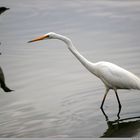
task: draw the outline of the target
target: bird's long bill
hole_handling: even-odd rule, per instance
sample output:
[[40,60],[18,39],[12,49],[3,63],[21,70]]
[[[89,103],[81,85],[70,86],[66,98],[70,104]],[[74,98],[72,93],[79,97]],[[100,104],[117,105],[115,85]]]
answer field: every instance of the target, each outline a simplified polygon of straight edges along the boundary
[[43,36],[38,37],[30,41],[27,42],[29,43],[42,40],[50,36],[46,35],[43,35]]

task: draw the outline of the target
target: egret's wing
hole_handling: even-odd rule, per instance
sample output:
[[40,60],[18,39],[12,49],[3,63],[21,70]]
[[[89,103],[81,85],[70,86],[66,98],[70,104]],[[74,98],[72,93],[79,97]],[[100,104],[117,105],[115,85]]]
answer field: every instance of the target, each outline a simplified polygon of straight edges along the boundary
[[111,63],[105,63],[100,66],[100,73],[101,77],[100,77],[104,82],[106,84],[109,86],[111,86],[115,88],[126,89],[140,89],[140,79],[136,76],[130,72],[118,66]]

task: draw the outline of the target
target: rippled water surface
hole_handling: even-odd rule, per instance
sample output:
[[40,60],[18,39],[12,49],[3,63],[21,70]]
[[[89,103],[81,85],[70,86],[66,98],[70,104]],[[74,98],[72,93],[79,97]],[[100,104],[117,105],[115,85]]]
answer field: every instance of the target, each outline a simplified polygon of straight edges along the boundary
[[0,63],[5,75],[7,85],[16,91],[9,93],[4,93],[0,88],[0,137],[69,137],[73,138],[120,137],[136,137],[140,136],[140,91],[135,91],[119,90],[119,96],[122,104],[122,108],[119,121],[117,121],[118,106],[115,94],[112,90],[108,95],[104,106],[104,110],[107,115],[109,120],[107,122],[100,108],[101,103],[105,90],[103,83],[97,78],[87,71],[69,51],[63,42],[56,40],[43,41],[30,44],[26,42],[36,37],[51,31],[70,37],[81,54],[94,63],[102,60],[111,62],[123,67],[140,76],[140,1],[93,1],[79,0],[75,1],[55,0],[30,0],[26,1],[20,0],[1,0],[0,5],[11,8],[0,16],[0,50],[2,54],[0,57]]

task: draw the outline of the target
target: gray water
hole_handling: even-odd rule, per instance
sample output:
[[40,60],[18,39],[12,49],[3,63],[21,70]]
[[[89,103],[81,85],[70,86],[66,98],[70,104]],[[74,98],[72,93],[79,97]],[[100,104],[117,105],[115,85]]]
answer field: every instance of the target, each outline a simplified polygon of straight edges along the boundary
[[55,0],[0,0],[0,5],[11,8],[0,16],[0,43],[1,41],[0,50],[2,54],[0,57],[0,65],[3,69],[8,87],[15,90],[12,93],[6,93],[0,88],[0,137],[19,137],[23,138],[30,137],[53,137],[60,138],[64,137],[73,138],[85,138],[108,137],[140,137],[140,91],[130,90],[119,90],[119,96],[122,104],[122,108],[119,121],[117,121],[118,106],[115,94],[112,90],[108,95],[104,105],[104,110],[108,118],[108,122],[100,109],[101,102],[105,91],[103,83],[99,79],[88,72],[67,48],[63,42],[56,40],[49,40],[28,44],[27,41],[51,31],[64,35],[72,39],[74,44],[82,55],[93,62],[102,61],[102,60],[114,63],[140,76],[140,15],[140,1],[101,1],[79,0],[75,1]]

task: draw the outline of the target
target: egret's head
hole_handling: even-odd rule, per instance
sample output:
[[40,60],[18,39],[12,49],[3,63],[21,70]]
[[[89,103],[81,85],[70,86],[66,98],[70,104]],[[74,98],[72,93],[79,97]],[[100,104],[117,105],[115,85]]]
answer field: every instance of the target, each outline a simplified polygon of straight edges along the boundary
[[49,39],[55,39],[59,36],[57,34],[53,32],[50,32],[42,36],[36,38],[30,41],[27,42],[29,43],[42,40]]

